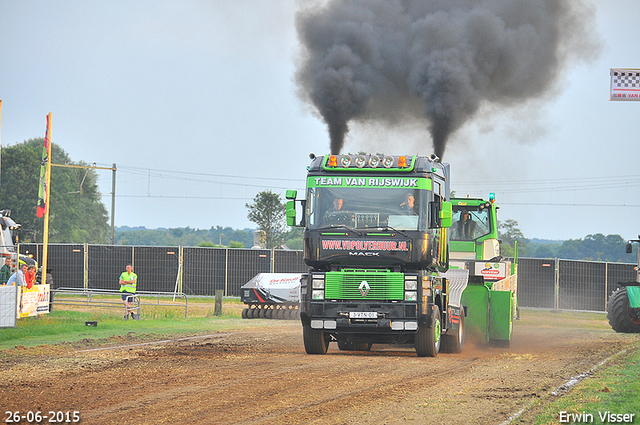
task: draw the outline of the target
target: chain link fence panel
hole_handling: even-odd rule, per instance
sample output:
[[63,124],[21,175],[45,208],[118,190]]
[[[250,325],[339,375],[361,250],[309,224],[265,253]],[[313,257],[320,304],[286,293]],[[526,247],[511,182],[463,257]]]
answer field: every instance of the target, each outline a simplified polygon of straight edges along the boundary
[[225,286],[227,271],[226,265],[227,257],[227,250],[216,248],[200,248],[184,247],[183,252],[182,291],[188,295],[206,295],[211,296],[215,294],[216,289],[225,290]]
[[552,308],[556,308],[555,277],[555,273],[556,265],[554,260],[550,260],[526,258],[520,258],[518,264],[518,304],[523,307]]

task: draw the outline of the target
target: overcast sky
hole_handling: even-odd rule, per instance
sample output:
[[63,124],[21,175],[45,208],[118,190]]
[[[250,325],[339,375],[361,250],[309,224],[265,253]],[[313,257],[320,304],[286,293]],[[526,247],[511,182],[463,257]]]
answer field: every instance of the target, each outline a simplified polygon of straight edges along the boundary
[[[121,226],[209,228],[216,225],[238,228],[256,227],[247,219],[245,204],[265,188],[284,195],[286,188],[302,190],[310,151],[319,155],[329,152],[328,130],[310,106],[299,99],[294,77],[299,49],[294,16],[304,2],[292,0],[129,1],[26,1],[0,0],[0,98],[2,102],[1,141],[3,147],[44,135],[46,114],[53,113],[52,140],[77,161],[117,167],[115,224]],[[640,9],[636,0],[596,1],[594,22],[588,25],[602,43],[602,51],[594,62],[573,64],[562,76],[555,95],[505,111],[484,106],[476,119],[451,136],[443,161],[451,163],[452,187],[458,194],[484,198],[495,191],[501,220],[516,219],[526,238],[577,239],[593,233],[618,234],[629,240],[640,234],[640,102],[609,102],[610,68],[640,68]],[[386,129],[371,125],[353,125],[346,139],[345,152],[361,151],[429,155],[433,150],[427,130],[420,126]],[[98,171],[104,204],[110,211],[111,171]]]

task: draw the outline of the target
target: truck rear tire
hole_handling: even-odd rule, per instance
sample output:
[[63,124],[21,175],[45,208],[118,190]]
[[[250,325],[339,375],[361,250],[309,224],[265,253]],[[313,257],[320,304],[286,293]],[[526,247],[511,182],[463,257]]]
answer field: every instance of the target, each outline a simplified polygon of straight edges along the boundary
[[615,291],[611,296],[608,302],[607,315],[610,324],[614,331],[622,333],[640,333],[640,320],[634,315],[630,315],[629,308],[629,301],[626,287],[622,287]]
[[303,338],[306,354],[326,354],[330,341],[330,335],[320,330],[312,329],[310,325],[303,325]]
[[460,325],[459,329],[454,332],[450,334],[449,333],[442,336],[442,342],[441,351],[445,353],[461,353],[464,345],[465,339],[465,328],[464,330],[465,322],[464,311],[461,311],[460,318]]
[[439,306],[434,306],[431,315],[431,325],[428,327],[424,325],[419,325],[418,330],[415,336],[415,341],[414,343],[416,352],[419,358],[427,356],[432,357],[436,357],[440,349],[441,337],[441,320]]

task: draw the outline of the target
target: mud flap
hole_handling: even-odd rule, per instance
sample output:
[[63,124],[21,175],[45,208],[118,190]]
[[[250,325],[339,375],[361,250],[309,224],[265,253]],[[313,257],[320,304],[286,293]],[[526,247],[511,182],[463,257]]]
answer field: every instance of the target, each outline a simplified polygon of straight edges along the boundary
[[512,311],[512,295],[511,291],[490,291],[490,313],[489,336],[489,341],[501,341],[500,345],[504,345],[508,346],[508,342],[511,340],[512,322],[513,318]]
[[487,343],[489,340],[489,296],[490,291],[483,283],[479,282],[475,283],[469,282],[461,297],[461,304],[467,308],[465,324],[467,337],[480,343]]

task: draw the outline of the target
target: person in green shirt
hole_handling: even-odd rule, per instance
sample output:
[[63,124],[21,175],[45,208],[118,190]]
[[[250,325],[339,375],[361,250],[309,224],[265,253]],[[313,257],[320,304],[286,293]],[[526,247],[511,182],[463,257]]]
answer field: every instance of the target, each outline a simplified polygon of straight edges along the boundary
[[0,272],[0,284],[2,285],[6,285],[7,281],[8,281],[12,274],[11,270],[12,260],[11,258],[6,258],[5,260],[5,264],[1,267]]
[[127,320],[130,313],[132,318],[136,318],[135,317],[131,303],[132,297],[136,293],[137,279],[137,275],[133,272],[133,268],[131,264],[127,264],[126,271],[122,273],[119,280],[120,288],[120,292],[122,292],[122,299],[125,306],[125,313],[124,317],[126,321]]

